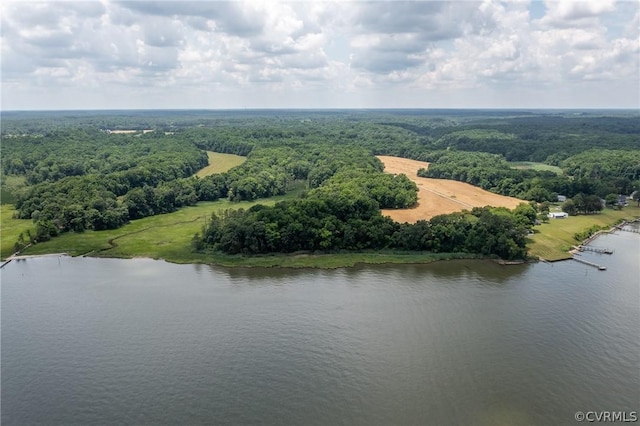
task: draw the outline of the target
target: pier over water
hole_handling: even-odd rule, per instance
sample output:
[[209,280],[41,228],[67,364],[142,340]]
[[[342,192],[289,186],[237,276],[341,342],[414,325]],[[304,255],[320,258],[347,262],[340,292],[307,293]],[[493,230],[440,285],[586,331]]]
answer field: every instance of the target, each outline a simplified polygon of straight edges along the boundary
[[574,256],[573,259],[581,263],[598,268],[598,270],[599,270],[603,271],[607,269],[606,266],[600,265],[597,264],[586,260],[576,256]]
[[580,245],[578,248],[579,251],[585,251],[594,252],[602,254],[613,254],[613,250],[614,249],[597,247],[585,245]]

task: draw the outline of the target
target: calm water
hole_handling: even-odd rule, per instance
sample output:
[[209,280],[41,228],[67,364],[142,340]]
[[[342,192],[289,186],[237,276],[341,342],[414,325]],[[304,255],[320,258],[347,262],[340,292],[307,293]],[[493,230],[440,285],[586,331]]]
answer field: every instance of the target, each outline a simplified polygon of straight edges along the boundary
[[616,248],[614,255],[583,255],[609,267],[605,273],[574,261],[506,267],[487,262],[460,261],[418,266],[390,266],[332,270],[226,269],[193,265],[174,265],[159,261],[50,257],[13,261],[2,270],[1,420],[3,425],[56,424],[284,424],[307,425],[360,424],[375,425],[408,424],[574,424],[575,411],[640,410],[640,235],[624,232],[598,239],[595,244]]

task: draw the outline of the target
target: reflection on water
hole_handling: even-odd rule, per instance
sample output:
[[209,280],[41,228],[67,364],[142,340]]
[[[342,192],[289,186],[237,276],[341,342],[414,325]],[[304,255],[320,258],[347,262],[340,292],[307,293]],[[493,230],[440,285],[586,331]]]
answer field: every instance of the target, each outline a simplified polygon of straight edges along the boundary
[[308,268],[275,268],[249,267],[231,268],[203,265],[194,265],[199,273],[225,274],[231,279],[249,280],[253,282],[270,282],[274,280],[282,280],[295,282],[299,279],[305,279],[310,276],[319,277],[338,277],[348,280],[360,280],[363,275],[372,272],[379,277],[388,277],[392,282],[401,285],[419,281],[429,277],[436,279],[442,278],[450,280],[465,279],[476,279],[489,283],[502,283],[525,273],[530,265],[501,265],[495,262],[483,260],[451,260],[447,261],[440,261],[427,264],[415,264],[401,265],[395,264],[367,265],[363,264],[350,268],[343,268],[331,270]]
[[212,423],[321,424],[573,424],[575,411],[637,410],[640,397],[640,347],[637,334],[640,318],[639,263],[640,235],[620,232],[597,240],[598,245],[615,246],[615,255],[597,258],[608,266],[606,273],[572,261],[549,264],[503,266],[487,261],[450,261],[421,265],[382,265],[333,270],[256,268],[227,269],[202,265],[175,265],[147,259],[130,260],[50,257],[13,262],[2,269],[2,424],[208,424]]

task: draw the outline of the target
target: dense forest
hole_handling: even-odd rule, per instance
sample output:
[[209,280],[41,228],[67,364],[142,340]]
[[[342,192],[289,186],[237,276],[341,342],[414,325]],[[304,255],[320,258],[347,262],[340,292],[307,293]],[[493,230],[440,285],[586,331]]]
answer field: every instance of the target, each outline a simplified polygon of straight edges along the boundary
[[[253,200],[284,194],[303,184],[307,189],[298,200],[213,216],[201,235],[194,239],[194,248],[239,253],[381,249],[471,252],[508,258],[524,257],[524,238],[535,218],[537,203],[555,202],[559,194],[570,198],[573,214],[594,213],[593,202],[617,194],[630,194],[640,188],[640,125],[636,111],[603,112],[459,111],[447,110],[283,111],[142,111],[66,112],[2,112],[2,202],[14,202],[18,218],[32,219],[36,226],[32,241],[42,241],[63,233],[117,228],[131,220],[172,211],[202,201],[225,199],[232,201]],[[382,208],[407,208],[417,203],[417,186],[405,176],[382,174],[383,165],[374,155],[392,155],[431,162],[430,168],[418,172],[422,176],[459,180],[494,192],[535,202],[518,212],[487,208],[401,225],[380,214]],[[247,156],[245,163],[227,172],[199,178],[193,174],[207,164],[206,150]],[[513,168],[513,161],[544,163],[560,171]]]
[[306,198],[289,202],[281,202],[272,207],[259,205],[247,210],[226,211],[221,215],[213,214],[200,235],[194,235],[193,248],[200,250],[211,248],[230,254],[254,254],[276,252],[362,250],[367,249],[393,249],[407,251],[422,251],[495,255],[505,259],[521,259],[526,257],[526,238],[535,218],[535,210],[526,204],[512,212],[502,208],[475,208],[468,212],[436,216],[429,221],[421,220],[414,224],[400,224],[381,214],[379,204],[368,195],[336,194],[332,197],[315,190]]

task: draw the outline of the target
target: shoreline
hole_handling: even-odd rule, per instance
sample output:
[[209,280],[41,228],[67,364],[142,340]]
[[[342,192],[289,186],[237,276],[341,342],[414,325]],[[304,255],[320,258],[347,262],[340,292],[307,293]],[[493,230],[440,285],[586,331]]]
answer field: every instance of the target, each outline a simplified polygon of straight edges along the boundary
[[609,234],[628,224],[640,222],[640,217],[632,220],[625,220],[618,224],[612,225],[609,229],[597,231],[567,252],[569,257],[563,259],[553,260],[538,258],[508,260],[468,253],[426,253],[412,252],[403,253],[383,252],[360,252],[317,254],[313,253],[277,254],[254,256],[230,255],[209,255],[202,254],[185,258],[180,258],[130,255],[132,256],[111,255],[103,252],[92,251],[74,255],[67,252],[62,252],[27,255],[14,254],[3,260],[0,269],[12,261],[33,258],[58,256],[121,259],[142,259],[159,260],[175,264],[202,264],[227,268],[247,268],[328,269],[353,268],[362,265],[375,265],[394,264],[401,265],[424,264],[452,260],[481,260],[490,261],[501,266],[521,265],[540,262],[549,263],[571,260],[581,245],[587,245],[591,243],[603,234]]
[[[640,222],[639,218],[630,221],[626,220],[614,225],[608,229],[602,229],[595,232],[584,240],[577,246],[573,246],[569,253],[571,254],[571,258],[566,260],[574,260],[587,265],[595,267],[602,271],[607,270],[606,266],[598,264],[585,260],[580,257],[580,253],[585,250],[584,247],[587,247],[600,236],[604,234],[610,235],[616,231],[622,231],[622,228],[627,225]],[[604,253],[609,254],[613,254],[613,250],[609,249],[600,249]]]
[[[599,215],[587,216],[575,216],[565,219],[568,223],[557,221],[552,221],[535,226],[535,234],[531,237],[527,245],[529,255],[535,257],[544,262],[553,263],[565,260],[570,260],[579,247],[590,244],[600,235],[613,232],[626,225],[640,222],[640,208],[632,207],[624,211],[618,211],[608,210]],[[593,234],[587,236],[587,231],[592,229]],[[581,237],[580,241],[575,239]]]
[[509,260],[469,253],[453,253],[409,252],[405,253],[377,252],[323,253],[324,254],[306,253],[285,254],[281,253],[256,256],[228,255],[215,255],[207,256],[200,253],[198,257],[179,258],[131,255],[112,255],[101,252],[92,251],[76,255],[65,252],[46,253],[29,255],[14,254],[2,260],[1,269],[13,260],[23,260],[35,258],[60,256],[71,257],[83,257],[113,259],[142,259],[159,260],[175,264],[197,264],[233,268],[331,269],[351,268],[363,265],[387,265],[391,264],[404,265],[426,264],[436,262],[455,260],[481,260],[490,261],[501,266],[521,265],[540,262],[553,263],[569,260],[573,260],[573,256],[579,251],[578,247],[590,244],[602,234],[610,234],[626,225],[640,222],[640,217],[632,220],[625,220],[607,229],[597,231],[579,244],[574,246],[567,252],[570,257],[554,260],[536,258]]
[[49,254],[27,255],[23,255],[15,254],[10,256],[5,259],[2,259],[0,266],[0,269],[3,268],[13,260],[23,260],[31,258],[49,257],[60,256],[69,256],[69,253],[47,253]]
[[614,233],[617,230],[621,230],[624,226],[635,223],[640,223],[640,219],[635,219],[633,220],[623,220],[621,223],[613,225],[611,228],[599,230],[595,232],[569,251],[569,253],[574,254],[579,251],[579,247],[589,245],[601,235]]
[[[109,252],[115,247],[105,247],[99,239],[85,247],[73,238],[66,243],[53,246],[48,254],[46,246],[25,247],[26,254],[15,253],[2,260],[1,268],[13,260],[26,259],[33,257],[62,255],[71,257],[118,258],[122,259],[145,258],[164,261],[177,264],[202,264],[232,268],[236,267],[305,268],[325,269],[350,268],[365,264],[425,264],[444,260],[465,259],[479,259],[490,260],[498,265],[505,266],[538,262],[553,263],[557,261],[572,259],[573,253],[571,249],[566,249],[565,256],[559,259],[548,259],[543,256],[532,254],[531,247],[528,248],[530,258],[518,260],[506,260],[488,256],[466,253],[396,252],[391,251],[369,252],[306,253],[276,254],[255,256],[227,255],[216,253],[193,253],[187,247],[177,248],[170,253],[160,250],[118,250],[114,253]],[[584,240],[583,245],[589,244],[602,234],[606,232],[610,233],[625,225],[640,222],[640,215],[634,214],[630,217],[620,218],[620,223],[607,223],[608,230],[599,230]],[[104,237],[111,240],[125,236],[125,235],[115,234]],[[145,223],[144,229],[137,229],[133,232],[138,234],[142,231],[152,229]],[[574,243],[568,247],[575,249],[578,245]],[[170,225],[162,223],[163,228]],[[81,246],[86,250],[78,250]],[[38,254],[28,254],[34,251]]]
[[574,259],[573,256],[579,251],[578,247],[590,244],[602,234],[610,234],[628,224],[640,222],[638,218],[633,220],[625,220],[606,230],[599,230],[567,252],[570,257],[556,260],[549,260],[542,258],[535,258],[512,260],[508,260],[468,253],[429,253],[410,252],[404,253],[368,252],[359,252],[332,254],[297,253],[293,254],[285,254],[281,253],[257,256],[227,255],[212,255],[207,259],[204,254],[199,254],[201,258],[192,257],[184,259],[134,255],[128,256],[112,255],[101,252],[91,251],[86,253],[73,255],[67,252],[46,253],[30,255],[21,255],[16,253],[2,260],[0,268],[4,268],[7,264],[14,260],[23,260],[35,258],[60,256],[71,257],[83,257],[113,259],[142,259],[159,260],[175,264],[201,264],[229,268],[247,268],[328,269],[353,268],[362,265],[412,265],[454,260],[481,260],[490,261],[501,266],[521,265],[540,262],[553,263]]
[[291,255],[279,254],[267,256],[247,257],[237,256],[219,257],[215,259],[192,259],[186,260],[147,256],[114,256],[92,253],[74,255],[67,253],[49,253],[45,254],[12,256],[4,261],[3,266],[14,260],[24,260],[32,258],[61,256],[68,257],[84,257],[110,259],[142,259],[157,260],[175,264],[202,264],[227,268],[273,268],[296,269],[333,269],[352,268],[364,265],[412,265],[454,260],[478,260],[489,261],[501,266],[521,265],[531,263],[531,260],[514,260],[510,261],[466,253],[409,253],[403,254],[395,253],[357,253],[335,254],[314,254],[308,253]]

